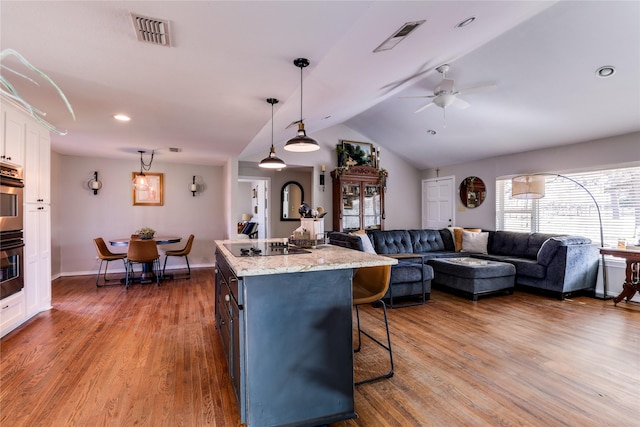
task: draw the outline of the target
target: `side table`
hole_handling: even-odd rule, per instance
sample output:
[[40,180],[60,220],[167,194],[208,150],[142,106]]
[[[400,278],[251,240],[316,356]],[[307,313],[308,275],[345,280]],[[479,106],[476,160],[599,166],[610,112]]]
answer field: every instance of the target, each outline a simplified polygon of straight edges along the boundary
[[623,285],[623,290],[614,300],[614,306],[625,298],[629,301],[634,296],[636,292],[640,292],[640,251],[625,249],[601,248],[599,252],[603,255],[609,255],[625,259],[626,263],[625,281]]

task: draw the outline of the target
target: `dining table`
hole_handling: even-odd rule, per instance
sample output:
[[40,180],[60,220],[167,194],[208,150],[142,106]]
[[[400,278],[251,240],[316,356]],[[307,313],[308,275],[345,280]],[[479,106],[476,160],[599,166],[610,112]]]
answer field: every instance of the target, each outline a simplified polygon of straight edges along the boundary
[[[142,274],[136,281],[143,283],[149,283],[155,281],[155,274],[153,268],[153,262],[142,263]],[[178,236],[155,236],[152,240],[156,241],[156,245],[164,245],[178,243],[183,239]],[[110,245],[116,247],[123,247],[128,246],[131,237],[122,237],[108,240]],[[174,278],[172,274],[162,275],[161,280]]]

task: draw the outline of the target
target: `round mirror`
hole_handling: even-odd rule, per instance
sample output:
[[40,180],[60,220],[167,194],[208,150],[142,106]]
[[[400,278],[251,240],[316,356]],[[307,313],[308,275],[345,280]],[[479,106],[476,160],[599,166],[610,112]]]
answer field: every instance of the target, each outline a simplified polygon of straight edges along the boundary
[[298,210],[304,199],[304,192],[301,184],[294,181],[289,181],[284,184],[281,191],[281,214],[280,221],[299,221],[301,216]]
[[486,190],[484,182],[478,177],[471,176],[464,179],[460,185],[459,190],[460,198],[463,205],[469,208],[474,208],[480,206],[486,197]]

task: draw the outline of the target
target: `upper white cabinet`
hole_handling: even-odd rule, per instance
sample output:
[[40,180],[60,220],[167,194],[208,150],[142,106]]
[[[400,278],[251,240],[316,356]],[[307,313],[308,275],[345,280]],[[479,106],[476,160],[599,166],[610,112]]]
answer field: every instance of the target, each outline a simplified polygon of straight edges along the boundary
[[19,113],[12,111],[14,110],[5,109],[3,104],[1,121],[2,129],[0,133],[0,162],[10,163],[19,166],[24,166],[25,138],[25,117]]
[[26,155],[24,167],[25,191],[25,195],[24,199],[25,203],[35,203],[50,204],[50,133],[45,129],[34,123],[28,123],[26,127]]

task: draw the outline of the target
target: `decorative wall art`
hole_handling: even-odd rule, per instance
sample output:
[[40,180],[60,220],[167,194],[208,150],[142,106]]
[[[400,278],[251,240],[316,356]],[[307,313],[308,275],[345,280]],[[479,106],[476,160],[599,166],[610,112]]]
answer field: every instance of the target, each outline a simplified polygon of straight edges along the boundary
[[376,151],[371,143],[357,142],[353,141],[341,140],[336,149],[338,156],[338,167],[365,166],[377,167],[377,158]]
[[[145,189],[138,189],[134,186],[132,191],[133,199],[133,206],[163,206],[163,173],[157,173],[145,172],[144,174],[147,180],[147,184]],[[132,180],[139,174],[139,172],[132,172]]]

